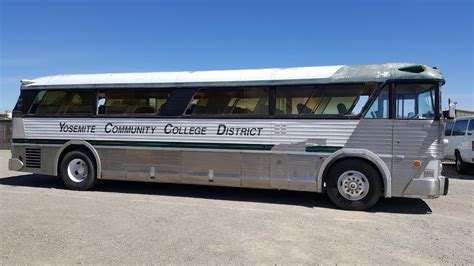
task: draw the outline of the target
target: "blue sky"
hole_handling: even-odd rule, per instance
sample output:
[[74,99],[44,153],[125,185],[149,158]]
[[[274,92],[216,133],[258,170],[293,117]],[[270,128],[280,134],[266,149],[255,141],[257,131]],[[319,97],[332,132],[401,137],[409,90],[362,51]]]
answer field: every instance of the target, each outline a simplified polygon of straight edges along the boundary
[[419,1],[371,1],[192,1],[119,1],[106,0],[90,1],[50,1],[0,0],[0,111],[12,109],[19,93],[19,80],[58,74],[157,71],[228,69],[398,62],[414,62],[440,67],[448,81],[443,90],[443,107],[447,107],[447,98],[451,97],[459,102],[458,108],[474,109],[473,0]]

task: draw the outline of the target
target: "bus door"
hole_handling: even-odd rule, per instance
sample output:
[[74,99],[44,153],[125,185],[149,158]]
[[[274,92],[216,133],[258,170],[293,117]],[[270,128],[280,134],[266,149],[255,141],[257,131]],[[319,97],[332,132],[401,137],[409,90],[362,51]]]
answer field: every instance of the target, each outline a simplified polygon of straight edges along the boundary
[[411,179],[417,177],[431,157],[438,158],[441,154],[441,146],[439,142],[441,138],[441,130],[439,118],[439,109],[434,107],[439,105],[439,99],[437,96],[437,85],[431,84],[392,84],[392,103],[394,103],[393,110],[394,114],[393,139],[392,190],[402,192],[409,183]]

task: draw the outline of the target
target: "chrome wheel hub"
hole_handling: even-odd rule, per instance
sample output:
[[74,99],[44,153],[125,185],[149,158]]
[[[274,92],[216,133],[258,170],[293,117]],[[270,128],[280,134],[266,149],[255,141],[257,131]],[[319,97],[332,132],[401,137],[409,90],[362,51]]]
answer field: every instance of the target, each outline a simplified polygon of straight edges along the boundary
[[366,196],[369,190],[369,184],[368,180],[366,176],[360,172],[350,170],[352,171],[347,171],[340,175],[337,182],[338,191],[344,198],[353,201],[360,200]]
[[86,163],[81,159],[77,158],[70,161],[67,168],[68,176],[73,182],[81,182],[86,179],[86,178],[88,174],[88,168]]

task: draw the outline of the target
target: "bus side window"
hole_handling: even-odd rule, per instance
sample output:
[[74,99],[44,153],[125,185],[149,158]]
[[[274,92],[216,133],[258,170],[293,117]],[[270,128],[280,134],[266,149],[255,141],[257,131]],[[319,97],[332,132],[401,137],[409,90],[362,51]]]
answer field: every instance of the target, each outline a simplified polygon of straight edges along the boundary
[[97,114],[104,115],[102,114],[106,114],[106,98],[105,93],[99,93],[97,105]]
[[389,87],[387,84],[380,92],[379,94],[368,110],[364,117],[366,119],[388,119],[389,117]]
[[295,86],[284,86],[276,88],[276,114],[292,116],[301,115],[340,116],[351,116],[358,115],[362,110],[368,100],[368,96],[375,90],[375,84],[337,84],[339,85]]
[[38,93],[29,111],[29,114],[38,114],[42,115],[47,114],[93,114],[93,100],[95,96],[93,92],[88,90],[52,90],[46,91],[46,90]]
[[430,120],[435,118],[435,108],[434,110],[435,102],[435,87],[431,84],[402,84],[396,86],[396,119],[421,119]]
[[199,102],[203,96],[205,92],[205,89],[199,89],[195,94],[193,98],[188,105],[187,109],[186,107],[185,115],[190,115],[194,113],[196,109]]
[[257,114],[264,115],[269,115],[269,89],[266,87],[256,87],[254,88],[242,87],[236,88],[208,88],[198,90],[186,109],[185,115],[253,115]]
[[115,115],[159,115],[163,108],[167,102],[172,90],[164,88],[153,88],[148,89],[110,89],[106,90],[99,95],[97,107],[98,114]]

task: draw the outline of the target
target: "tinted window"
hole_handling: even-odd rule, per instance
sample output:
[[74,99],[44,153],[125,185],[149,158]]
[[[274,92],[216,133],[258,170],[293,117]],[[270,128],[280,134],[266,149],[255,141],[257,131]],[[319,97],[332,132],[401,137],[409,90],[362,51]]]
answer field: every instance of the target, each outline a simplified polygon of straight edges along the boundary
[[472,119],[471,121],[470,119],[469,128],[468,126],[468,131],[474,131],[474,119]]
[[269,114],[269,101],[268,97],[269,91],[267,87],[260,87],[256,88],[211,88],[198,90],[189,104],[185,114],[192,115],[227,115],[250,114]]
[[403,84],[397,86],[396,91],[396,115],[397,119],[435,119],[435,112],[434,108],[435,102],[435,86],[428,84]]
[[385,86],[380,92],[379,94],[370,107],[366,114],[364,118],[369,119],[385,119],[389,118],[389,87]]
[[48,91],[44,90],[39,92],[36,97],[30,109],[29,114],[80,114],[93,113],[93,102],[96,96],[94,92],[86,90],[76,91],[69,90],[65,91],[55,90]]
[[98,105],[99,107],[99,114],[110,114],[114,115],[129,114],[158,114],[167,101],[171,91],[167,89],[139,89],[129,90],[119,89],[117,90],[108,90],[101,92]]
[[285,115],[357,115],[361,110],[367,101],[368,97],[374,90],[375,85],[351,85],[328,85],[306,86],[302,86],[280,87],[276,88],[276,114]]
[[454,122],[448,122],[445,127],[445,136],[451,136],[451,134],[454,124]]
[[468,123],[468,120],[459,120],[461,121],[456,121],[452,132],[452,136],[466,135],[465,134]]

